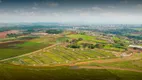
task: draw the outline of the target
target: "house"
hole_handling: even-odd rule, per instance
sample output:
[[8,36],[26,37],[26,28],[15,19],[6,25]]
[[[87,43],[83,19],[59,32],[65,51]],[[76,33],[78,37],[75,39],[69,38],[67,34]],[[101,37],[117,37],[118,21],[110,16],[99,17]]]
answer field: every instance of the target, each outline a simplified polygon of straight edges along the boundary
[[31,33],[31,35],[40,36],[44,36],[48,34],[49,33],[43,33],[39,32],[41,33]]
[[128,46],[130,51],[135,52],[142,52],[142,46],[134,45],[130,45]]

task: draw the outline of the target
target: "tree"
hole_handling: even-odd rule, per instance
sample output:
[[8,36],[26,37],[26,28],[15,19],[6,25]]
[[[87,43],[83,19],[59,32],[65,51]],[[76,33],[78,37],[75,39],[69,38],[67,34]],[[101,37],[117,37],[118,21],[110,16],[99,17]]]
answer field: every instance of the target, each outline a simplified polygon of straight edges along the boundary
[[8,37],[13,37],[17,38],[18,35],[14,33],[7,34]]
[[74,48],[80,48],[80,45],[74,44],[70,45],[67,47]]
[[91,44],[89,44],[88,48],[93,49],[95,48],[95,45]]
[[103,48],[104,46],[104,44],[97,43],[95,46],[97,48]]
[[78,38],[78,41],[82,41],[84,39],[82,38]]

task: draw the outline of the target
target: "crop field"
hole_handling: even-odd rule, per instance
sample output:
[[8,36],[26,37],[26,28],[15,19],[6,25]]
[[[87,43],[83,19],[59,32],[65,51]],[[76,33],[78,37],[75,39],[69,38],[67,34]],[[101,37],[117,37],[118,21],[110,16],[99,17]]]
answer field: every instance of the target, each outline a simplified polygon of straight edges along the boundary
[[115,58],[115,54],[114,56],[111,52],[107,52],[97,49],[93,50],[89,49],[79,50],[81,49],[74,49],[63,47],[59,45],[56,46],[56,47],[48,49],[44,49],[36,53],[26,56],[17,58],[7,61],[7,63],[11,63],[17,65],[31,65],[29,66],[36,65],[40,65],[38,66],[42,65],[40,66],[45,65],[52,65],[56,64],[69,63],[73,63],[78,61],[82,61],[94,59],[102,59]]
[[98,65],[99,66],[104,66],[111,67],[124,68],[131,69],[142,70],[142,63],[141,65],[142,61],[141,59],[137,59],[139,60],[135,60],[125,61],[126,60],[119,62],[120,61],[116,62],[104,63],[92,63],[88,65],[94,66]]
[[58,38],[58,35],[57,37],[55,36],[45,36],[43,37],[42,37],[30,40],[18,40],[10,42],[2,43],[0,43],[0,59],[3,59],[12,57],[20,55],[27,53],[34,52],[32,51],[38,50],[45,47],[49,46],[56,43],[56,38]]
[[140,80],[142,79],[141,74],[142,76],[142,73],[127,71],[111,70],[103,69],[97,70],[99,69],[77,69],[73,67],[23,67],[10,65],[0,64],[0,80],[87,80],[85,79],[92,80]]
[[[106,40],[104,40],[95,36],[84,35],[80,34],[58,34],[56,35],[52,35],[44,36],[37,38],[29,40],[23,40],[14,42],[6,43],[1,43],[4,44],[0,46],[0,55],[1,59],[0,68],[0,79],[3,80],[19,80],[17,79],[23,80],[27,79],[34,80],[47,80],[45,79],[52,80],[65,80],[69,79],[74,80],[87,80],[85,79],[92,80],[127,80],[125,79],[131,80],[135,80],[142,79],[141,74],[142,76],[142,64],[141,66],[142,58],[142,54],[140,53],[136,53],[131,56],[127,57],[123,57],[119,56],[126,50],[113,46],[116,44],[120,44],[118,43],[109,43],[106,38]],[[82,47],[83,42],[84,43],[91,44],[91,45],[102,44],[105,46],[101,48],[94,47],[96,48]],[[115,40],[116,42],[127,43],[123,45],[128,45],[127,40],[120,40],[120,38],[114,37],[112,37],[112,41]],[[71,44],[76,44],[80,46],[81,47],[76,48],[68,47],[68,45],[72,45]],[[77,42],[73,43],[73,40],[77,40],[75,41]],[[4,53],[6,54],[1,54]]]
[[90,41],[95,43],[96,42],[103,43],[107,43],[107,41],[103,40],[97,40],[95,36],[84,35],[78,34],[70,34],[72,35],[68,35],[67,37],[75,39],[79,38],[83,38],[85,42],[86,41]]

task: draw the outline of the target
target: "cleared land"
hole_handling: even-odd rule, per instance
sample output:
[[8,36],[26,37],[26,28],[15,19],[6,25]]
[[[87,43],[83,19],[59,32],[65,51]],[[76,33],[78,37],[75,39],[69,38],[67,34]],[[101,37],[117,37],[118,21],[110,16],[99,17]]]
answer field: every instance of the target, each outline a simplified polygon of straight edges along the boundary
[[51,35],[47,36],[41,37],[40,38],[29,40],[17,40],[10,42],[4,42],[0,43],[0,60],[13,57],[24,54],[28,53],[41,49],[45,47],[47,47],[51,45],[56,43],[56,38],[60,37],[58,36],[49,36]]
[[[87,80],[85,79],[92,80],[127,80],[125,79],[132,80],[137,80],[142,79],[141,74],[142,76],[142,68],[141,64],[142,54],[140,53],[136,53],[131,56],[127,57],[121,57],[120,54],[126,51],[117,43],[110,43],[106,40],[104,40],[95,36],[91,36],[84,34],[85,35],[79,34],[71,34],[67,35],[61,34],[59,35],[50,35],[30,40],[24,42],[16,43],[4,44],[7,46],[1,46],[0,48],[4,48],[9,51],[9,48],[14,50],[15,50],[15,54],[17,53],[18,55],[10,54],[5,56],[1,56],[2,58],[1,63],[5,63],[4,64],[0,64],[0,75],[1,80],[17,80],[22,78],[23,80],[27,79],[34,80],[42,80],[46,79],[51,80],[66,80],[70,78],[72,80]],[[91,49],[88,47],[84,48],[82,47],[82,43],[92,44],[94,45],[98,43],[101,44],[106,45],[102,48],[95,48]],[[74,44],[81,46],[78,48],[74,48],[68,47],[66,46],[71,45],[73,40],[77,40],[82,37],[82,41],[78,41]],[[123,40],[123,41],[116,37],[112,37],[112,40],[115,40],[116,42],[120,42],[128,44],[129,42],[125,40]],[[17,47],[23,48],[25,50],[27,49],[32,51],[24,51],[24,53],[20,54],[16,51],[20,50],[20,52],[23,51],[18,48]],[[8,45],[16,46],[16,48],[17,49],[13,49],[14,48]],[[42,47],[38,47],[39,45],[41,46],[42,44]],[[1,55],[3,55],[2,52]],[[25,75],[24,77],[22,76]]]

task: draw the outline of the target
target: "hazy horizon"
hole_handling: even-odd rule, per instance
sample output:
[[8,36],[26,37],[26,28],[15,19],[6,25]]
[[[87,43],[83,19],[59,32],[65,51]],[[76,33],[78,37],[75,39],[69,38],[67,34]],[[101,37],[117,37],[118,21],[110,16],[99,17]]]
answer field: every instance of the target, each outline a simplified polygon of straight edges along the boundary
[[71,23],[81,23],[90,24],[94,23],[99,24],[141,24],[142,22],[142,1],[140,0],[26,0],[22,1],[18,0],[0,0],[0,21],[1,23],[6,22],[6,23],[11,22],[52,22]]

